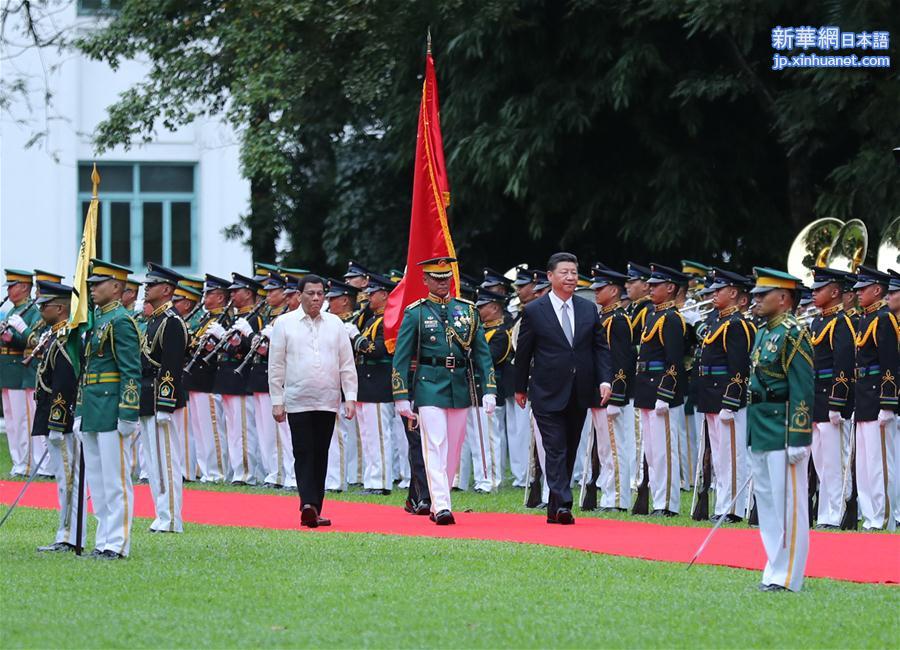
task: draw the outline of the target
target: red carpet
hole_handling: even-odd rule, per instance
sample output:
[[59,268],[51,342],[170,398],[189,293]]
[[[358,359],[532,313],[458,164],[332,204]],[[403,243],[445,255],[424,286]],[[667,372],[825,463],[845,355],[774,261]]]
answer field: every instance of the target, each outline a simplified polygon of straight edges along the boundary
[[[540,515],[488,513],[456,513],[456,526],[437,527],[425,517],[410,516],[399,507],[327,500],[324,514],[333,520],[334,526],[305,533],[336,532],[372,533],[443,538],[479,539],[539,544],[635,558],[687,563],[710,529],[667,526],[635,521],[620,521],[581,517],[572,527],[548,526]],[[812,531],[806,576],[869,583],[900,583],[900,534],[830,533]],[[298,530],[299,517],[297,496],[227,493],[189,489],[184,492],[184,521],[200,524]],[[759,533],[755,530],[722,528],[718,531],[697,563],[762,570],[765,560]],[[57,508],[56,486],[52,483],[33,483],[19,505],[40,508]],[[136,486],[136,516],[153,518],[153,507],[148,486]],[[0,482],[0,502],[10,504],[21,489],[22,482]]]

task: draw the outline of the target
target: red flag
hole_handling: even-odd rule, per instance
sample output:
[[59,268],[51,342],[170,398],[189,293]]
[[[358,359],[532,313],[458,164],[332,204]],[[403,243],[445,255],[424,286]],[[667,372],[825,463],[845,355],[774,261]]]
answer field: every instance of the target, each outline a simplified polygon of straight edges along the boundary
[[[440,125],[437,86],[433,59],[429,48],[426,58],[426,68],[419,114],[411,215],[406,272],[399,284],[390,294],[384,313],[384,331],[386,346],[392,352],[405,309],[411,303],[427,295],[427,289],[423,281],[423,272],[419,262],[436,257],[456,257],[449,227],[446,210],[450,202],[449,184],[446,171]],[[450,294],[458,297],[459,277],[458,266],[454,264]]]

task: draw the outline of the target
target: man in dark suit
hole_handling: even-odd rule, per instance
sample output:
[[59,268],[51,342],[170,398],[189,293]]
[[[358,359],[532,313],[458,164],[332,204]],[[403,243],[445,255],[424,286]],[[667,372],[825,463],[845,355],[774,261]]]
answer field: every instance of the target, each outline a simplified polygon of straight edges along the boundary
[[534,417],[541,432],[546,458],[546,472],[550,493],[547,523],[573,524],[571,481],[575,458],[587,409],[596,404],[599,389],[602,404],[606,405],[611,393],[611,369],[610,352],[603,335],[597,310],[590,302],[574,295],[578,282],[577,258],[570,253],[560,252],[549,257],[547,274],[551,285],[549,293],[527,305],[522,316],[516,354],[516,401],[520,408],[525,408],[526,400],[530,399]]

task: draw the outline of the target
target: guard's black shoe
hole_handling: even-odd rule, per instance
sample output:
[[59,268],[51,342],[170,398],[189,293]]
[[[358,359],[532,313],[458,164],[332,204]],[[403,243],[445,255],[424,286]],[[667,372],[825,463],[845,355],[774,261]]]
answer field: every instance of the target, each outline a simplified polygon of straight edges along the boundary
[[758,587],[759,590],[763,592],[771,592],[786,591],[786,588],[780,585],[774,584],[763,584],[761,583]]
[[115,560],[124,559],[124,556],[118,553],[111,550],[105,550],[97,556],[97,559],[102,560]]
[[600,507],[602,508],[598,508],[599,512],[609,513],[616,512],[627,512],[627,509],[623,508],[609,507]]
[[665,509],[656,509],[652,511],[650,516],[657,517],[673,517],[678,516],[678,513],[673,512]]
[[835,525],[822,523],[815,526],[815,530],[834,530],[839,529],[839,526]]
[[37,550],[39,552],[71,552],[75,550],[75,546],[64,542],[56,542],[56,543],[49,545],[38,547]]

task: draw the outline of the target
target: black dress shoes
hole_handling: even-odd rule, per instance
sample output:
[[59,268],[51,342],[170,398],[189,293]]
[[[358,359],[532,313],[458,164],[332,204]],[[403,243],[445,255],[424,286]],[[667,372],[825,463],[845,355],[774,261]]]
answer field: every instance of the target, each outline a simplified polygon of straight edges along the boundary
[[365,489],[360,492],[364,495],[377,496],[386,496],[391,494],[391,490],[383,489]]
[[449,525],[455,524],[455,518],[450,510],[442,510],[437,513],[430,515],[430,519],[438,525],[440,526]]
[[316,523],[317,527],[324,527],[331,526],[331,520],[326,518],[320,517],[318,517]]
[[39,552],[70,552],[75,550],[75,546],[64,542],[56,542],[56,543],[49,545],[38,547],[37,550]]
[[124,556],[120,554],[110,550],[105,550],[97,555],[97,559],[102,560],[115,560],[124,559]]
[[420,501],[416,507],[415,505],[415,510],[414,514],[420,516],[429,515],[431,510],[431,501]]
[[774,584],[763,584],[761,583],[758,587],[759,591],[766,592],[771,592],[786,591],[786,588],[780,585]]
[[678,516],[678,513],[669,510],[663,509],[657,509],[653,510],[650,516],[659,517],[674,517]]
[[575,523],[574,517],[569,509],[565,508],[562,508],[557,511],[555,515],[548,515],[547,522],[549,524],[571,525]]
[[302,506],[300,519],[301,526],[305,526],[310,528],[314,528],[318,527],[320,518],[317,509],[312,504],[306,504]]

